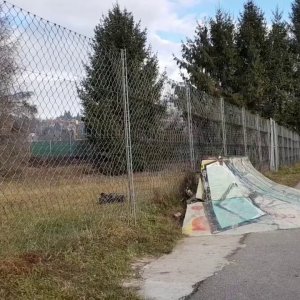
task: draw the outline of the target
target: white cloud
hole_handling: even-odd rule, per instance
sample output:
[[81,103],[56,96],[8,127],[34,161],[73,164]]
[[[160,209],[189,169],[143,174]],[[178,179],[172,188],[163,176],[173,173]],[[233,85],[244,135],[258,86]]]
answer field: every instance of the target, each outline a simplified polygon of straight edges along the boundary
[[[13,0],[15,4],[23,8],[39,15],[54,22],[79,32],[90,36],[94,27],[99,21],[102,14],[106,14],[108,10],[113,6],[114,0],[105,1],[91,0],[87,1],[81,0],[42,0],[38,1],[34,0]],[[185,26],[182,22],[182,19],[177,16],[177,12],[182,8],[188,5],[182,3],[186,1],[156,0],[151,1],[127,0],[119,0],[118,3],[122,6],[133,12],[136,19],[141,19],[144,26],[148,27],[150,31],[154,31],[157,29],[162,29],[162,25],[167,25],[166,30],[179,30],[180,32],[184,31]]]
[[81,0],[38,0],[11,0],[17,5],[44,18],[68,28],[88,36],[93,36],[93,30],[95,26],[99,21],[102,15],[107,13],[114,3],[118,2],[122,6],[133,12],[136,20],[141,20],[143,26],[148,28],[148,42],[152,45],[153,51],[157,53],[162,67],[166,67],[169,75],[178,78],[178,71],[176,72],[176,65],[172,58],[172,53],[180,56],[180,46],[178,42],[176,43],[169,40],[160,38],[159,33],[161,30],[165,33],[174,33],[184,38],[193,35],[197,16],[197,12],[186,14],[182,14],[183,10],[190,8],[203,2],[214,2],[217,0],[120,0],[116,1],[110,0],[91,0],[87,1]]
[[[95,25],[99,23],[102,14],[106,14],[113,5],[112,1],[91,0],[87,1],[79,0],[12,0],[18,6],[42,17],[44,21],[32,15],[27,16],[26,11],[20,12],[17,8],[7,14],[17,17],[12,21],[15,28],[14,39],[19,41],[18,54],[18,65],[22,68],[14,88],[18,91],[26,90],[34,91],[31,101],[38,106],[38,115],[43,118],[61,115],[65,110],[69,110],[73,114],[77,114],[81,108],[81,102],[77,95],[76,84],[80,82],[85,73],[82,62],[87,62],[87,56],[90,49],[89,42],[85,37],[71,33],[61,28],[52,26],[44,20],[47,20],[92,38]],[[172,55],[180,56],[181,45],[177,38],[174,42],[172,35],[184,39],[194,33],[197,14],[190,11],[195,3],[199,3],[199,0],[155,0],[150,1],[142,0],[118,0],[120,5],[133,12],[136,21],[141,20],[142,26],[148,28],[148,42],[152,45],[152,51],[158,55],[161,71],[166,70],[170,78],[180,80],[179,70]],[[201,1],[216,1],[214,0],[200,0]],[[10,8],[9,3],[5,9]],[[28,23],[23,21],[27,18]]]
[[178,56],[180,52],[180,47],[181,47],[180,43],[178,43],[170,41],[163,39],[156,34],[154,34],[151,37],[153,47],[160,50],[158,53],[159,60],[161,69],[163,70],[166,69],[168,73],[169,77],[173,78],[174,79],[180,79],[178,69],[175,62],[174,63],[173,54]]

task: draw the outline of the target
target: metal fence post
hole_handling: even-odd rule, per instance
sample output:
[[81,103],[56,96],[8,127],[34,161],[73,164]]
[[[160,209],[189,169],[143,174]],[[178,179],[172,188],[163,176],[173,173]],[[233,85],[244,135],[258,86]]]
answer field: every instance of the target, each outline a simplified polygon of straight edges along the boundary
[[294,161],[296,164],[297,160],[297,137],[295,131],[293,134],[294,151]]
[[299,161],[300,157],[300,137],[298,133],[297,134],[297,163]]
[[271,120],[268,120],[267,123],[267,135],[268,133],[267,138],[268,136],[267,140],[268,150],[268,156],[269,168],[271,171],[271,148],[272,150],[271,145]]
[[285,166],[289,164],[288,159],[288,147],[287,149],[288,143],[286,129],[283,127],[281,131],[282,131],[283,148],[283,152],[282,157],[283,163]]
[[259,160],[261,166],[262,163],[262,150],[261,139],[260,122],[259,123],[260,119],[260,118],[258,114],[256,116],[256,124],[257,136],[258,144],[258,148]]
[[281,127],[281,153],[282,157],[281,160],[284,165],[286,164],[286,155],[285,142],[284,133],[284,129],[285,128]]
[[277,134],[278,150],[278,157],[279,165],[282,165],[283,164],[282,159],[282,128],[281,126],[277,126]]
[[299,160],[299,149],[300,151],[299,146],[299,135],[300,134],[296,133],[296,162],[300,161]]
[[187,116],[188,128],[189,142],[190,158],[191,170],[194,171],[195,169],[195,159],[194,146],[193,131],[192,114],[191,99],[190,92],[190,88],[189,84],[186,84],[186,92],[187,110]]
[[292,144],[291,131],[290,130],[288,131],[289,135],[289,140],[290,154],[290,163],[292,166],[293,161],[292,156],[293,155],[292,152]]
[[273,171],[275,170],[275,166],[274,151],[275,146],[274,145],[274,130],[273,121],[271,118],[269,123],[270,125],[270,170]]
[[279,167],[279,162],[278,143],[278,131],[276,122],[272,119],[270,119],[271,135],[271,146],[270,165],[270,170],[275,171],[277,171]]
[[295,161],[297,164],[298,160],[298,136],[296,132],[294,135],[295,150]]
[[126,50],[121,48],[121,54],[122,76],[122,89],[124,109],[124,121],[125,137],[126,159],[127,165],[128,187],[128,194],[129,202],[131,205],[132,212],[134,220],[134,224],[136,224],[136,203],[134,187],[133,174],[132,148],[131,141],[130,115],[129,105],[128,88],[127,64]]
[[297,160],[296,143],[296,135],[294,131],[293,133],[293,160],[295,164]]
[[290,163],[290,146],[289,135],[287,129],[284,130],[284,132],[286,141],[285,145],[286,143],[286,165],[289,165]]
[[297,159],[296,159],[298,163],[299,159],[299,149],[300,151],[299,146],[299,135],[300,134],[296,133],[296,146],[297,152],[296,150],[297,155]]
[[288,164],[291,165],[292,163],[292,161],[291,156],[292,158],[291,151],[292,153],[291,148],[291,143],[290,132],[291,131],[287,130],[287,134],[288,150]]
[[298,160],[298,137],[297,133],[294,133],[294,143],[295,147],[294,145],[295,149],[295,161],[297,164]]
[[292,131],[289,131],[290,141],[291,155],[291,164],[293,164],[293,138]]
[[291,153],[292,158],[291,161],[292,159],[292,164],[296,163],[295,162],[294,155],[294,132],[290,131],[291,139]]
[[244,147],[244,153],[246,157],[248,155],[247,142],[247,137],[246,120],[246,116],[245,109],[243,106],[242,111],[242,117],[243,131]]
[[278,143],[278,127],[277,123],[273,120],[274,126],[274,147],[275,161],[274,159],[275,163],[275,171],[278,171],[279,165],[279,160]]
[[290,152],[290,146],[289,133],[287,129],[286,131],[286,135],[287,151],[287,165],[290,165],[290,155],[291,157]]
[[292,133],[293,141],[293,162],[296,163],[296,152],[295,149],[296,151],[295,146],[295,132]]
[[224,99],[222,98],[220,98],[220,104],[221,120],[222,130],[222,134],[223,150],[224,156],[227,156],[227,149],[226,132],[226,125],[225,112]]

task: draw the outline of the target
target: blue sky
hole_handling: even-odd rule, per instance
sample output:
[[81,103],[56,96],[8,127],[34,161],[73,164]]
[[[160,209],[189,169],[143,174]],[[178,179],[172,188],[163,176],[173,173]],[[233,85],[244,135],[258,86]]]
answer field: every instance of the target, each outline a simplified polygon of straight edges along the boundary
[[[244,1],[236,0],[202,0],[194,2],[178,11],[178,16],[183,18],[183,17],[188,15],[193,16],[195,20],[203,20],[210,17],[214,16],[215,12],[219,7],[224,10],[230,13],[235,20],[237,20],[240,14],[243,9],[243,5]],[[283,12],[283,17],[285,20],[289,20],[289,16],[291,9],[291,5],[292,1],[286,0],[279,0],[275,1],[269,0],[262,1],[256,1],[256,3],[262,10],[265,14],[266,19],[268,24],[270,24],[272,19],[272,13],[278,5],[279,10]],[[185,37],[180,33],[170,32],[162,30],[159,30],[158,33],[161,38],[169,40],[175,42],[179,42]]]
[[[216,8],[220,7],[231,13],[236,18],[243,9],[243,5],[244,1],[236,0],[221,0],[216,2],[213,6],[211,1],[203,1],[202,5],[201,2],[193,8],[189,8],[199,10],[199,13],[203,13],[204,10],[208,15],[213,15]],[[263,0],[259,1],[256,1],[256,3],[265,13],[268,20],[270,20],[271,15],[273,10],[278,6],[280,10],[283,10],[287,19],[288,17],[288,13],[290,10],[292,1],[286,0],[279,0],[275,1],[269,0]]]

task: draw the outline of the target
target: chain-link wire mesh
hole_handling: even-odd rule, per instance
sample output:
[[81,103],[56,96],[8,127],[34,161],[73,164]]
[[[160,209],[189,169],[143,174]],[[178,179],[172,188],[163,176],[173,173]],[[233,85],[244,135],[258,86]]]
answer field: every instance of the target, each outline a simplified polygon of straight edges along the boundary
[[197,165],[197,170],[198,170],[202,159],[208,156],[215,156],[224,155],[223,142],[223,127],[221,109],[221,104],[220,99],[215,98],[207,96],[205,93],[197,91],[194,87],[189,87],[190,91],[191,113],[191,120],[193,127],[192,133],[194,137],[195,157]]
[[247,138],[246,139],[246,154],[254,165],[257,166],[260,164],[259,145],[258,133],[259,133],[257,129],[257,116],[247,111],[245,111],[245,126],[246,128],[245,133]]
[[133,207],[141,212],[141,206],[156,193],[160,193],[165,194],[176,190],[180,180],[184,172],[190,169],[189,150],[190,152],[188,131],[187,124],[187,109],[186,90],[184,85],[166,79],[164,75],[159,76],[154,72],[150,62],[141,61],[127,56],[127,80],[129,121],[130,133],[129,137],[130,141],[132,154],[130,164],[132,164],[134,192]]
[[242,110],[239,108],[229,103],[225,103],[224,109],[225,121],[226,142],[227,144],[227,155],[232,156],[240,156],[245,155],[244,135],[243,126]]
[[5,80],[1,80],[0,135],[1,142],[0,153],[1,219],[23,222],[24,218],[35,220],[51,215],[65,214],[71,217],[80,215],[84,218],[94,214],[103,219],[119,217],[126,221],[130,215],[128,180],[126,164],[126,152],[123,86],[122,60],[120,52],[102,48],[97,50],[97,56],[93,56],[95,43],[92,39],[45,20],[6,2],[2,2],[0,10],[1,76],[5,76]]
[[278,125],[272,120],[267,120],[224,101],[207,95],[190,84],[168,80],[165,75],[159,75],[150,61],[139,60],[124,49],[108,49],[95,44],[94,40],[36,16],[6,2],[2,2],[0,12],[0,50],[1,54],[0,69],[1,75],[0,88],[0,179],[1,221],[18,220],[25,217],[29,219],[62,213],[84,216],[96,215],[101,221],[111,217],[126,221],[135,220],[143,205],[157,192],[167,193],[177,189],[181,176],[187,171],[199,171],[201,160],[208,156],[248,156],[256,167],[262,169],[273,169],[298,162],[300,158],[299,135]]

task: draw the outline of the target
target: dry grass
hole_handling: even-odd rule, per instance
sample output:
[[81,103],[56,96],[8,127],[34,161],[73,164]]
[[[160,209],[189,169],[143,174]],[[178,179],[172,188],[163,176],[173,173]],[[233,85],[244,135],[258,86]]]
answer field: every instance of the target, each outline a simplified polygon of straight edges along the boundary
[[167,209],[154,204],[144,210],[144,213],[137,226],[128,225],[118,218],[107,220],[99,219],[93,216],[76,216],[60,215],[28,221],[23,217],[21,222],[8,226],[0,234],[1,253],[0,258],[0,299],[138,299],[134,290],[122,288],[122,281],[132,275],[130,268],[130,262],[135,258],[146,255],[156,255],[170,252],[176,241],[180,236],[180,227],[171,220],[170,215],[180,208],[172,200],[173,206]]
[[[121,287],[122,280],[131,275],[130,263],[134,258],[146,255],[157,255],[170,252],[175,243],[181,236],[180,226],[172,218],[173,213],[182,210],[178,189],[182,173],[173,172],[135,175],[135,181],[139,212],[138,217],[138,226],[134,226],[129,214],[129,204],[96,205],[96,200],[101,192],[112,192],[127,193],[127,178],[123,176],[113,178],[96,174],[90,169],[77,166],[51,168],[29,169],[22,179],[1,182],[0,204],[7,216],[1,219],[0,244],[0,299],[137,299],[135,291]],[[152,194],[156,190],[155,198]]]
[[[95,173],[93,170],[86,166],[68,166],[70,167],[36,168],[28,168],[24,173],[22,178],[10,178],[0,184],[0,204],[4,213],[9,216],[14,215],[18,212],[28,211],[32,213],[42,214],[50,211],[75,210],[90,210],[99,209],[97,202],[100,193],[117,193],[127,195],[128,186],[127,175],[110,177]],[[139,202],[145,201],[152,197],[154,191],[159,191],[165,193],[173,192],[174,187],[178,186],[178,183],[181,179],[182,173],[174,171],[172,172],[160,172],[148,174],[134,174],[134,180],[137,198]],[[119,206],[115,208],[124,210],[124,206]]]
[[265,172],[264,174],[269,178],[275,182],[282,184],[287,186],[294,187],[300,182],[300,164],[296,164],[296,165],[288,167],[281,168],[278,172]]

